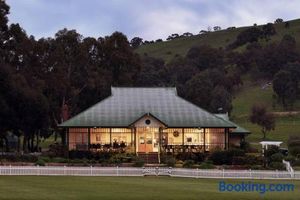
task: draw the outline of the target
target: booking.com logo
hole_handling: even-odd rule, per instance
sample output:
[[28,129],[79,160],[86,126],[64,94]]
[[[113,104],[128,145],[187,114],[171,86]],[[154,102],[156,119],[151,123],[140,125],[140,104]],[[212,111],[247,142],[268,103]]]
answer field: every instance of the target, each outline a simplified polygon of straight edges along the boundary
[[254,183],[250,181],[248,182],[234,183],[227,183],[224,181],[220,181],[219,184],[219,191],[224,192],[259,192],[260,194],[264,194],[267,192],[290,192],[294,191],[294,184],[281,183],[275,184],[274,184]]

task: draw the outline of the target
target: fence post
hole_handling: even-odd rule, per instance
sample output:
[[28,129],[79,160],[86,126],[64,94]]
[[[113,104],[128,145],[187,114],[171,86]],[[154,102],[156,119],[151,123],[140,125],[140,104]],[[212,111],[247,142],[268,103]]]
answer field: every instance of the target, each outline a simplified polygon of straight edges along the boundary
[[63,171],[63,175],[65,175],[65,170],[66,166],[64,166]]
[[279,173],[277,169],[276,170],[276,178],[280,177],[279,176]]
[[119,166],[117,166],[117,176],[119,176]]
[[196,172],[196,178],[199,178],[199,169],[197,167]]
[[252,176],[252,172],[250,168],[249,170],[250,178],[254,178]]
[[12,175],[12,166],[10,165],[9,175]]
[[225,176],[225,169],[223,168],[222,173],[223,179]]
[[92,171],[93,167],[91,165],[90,168],[90,175],[92,176],[93,175]]
[[39,165],[37,165],[36,169],[37,167],[37,177],[39,174]]

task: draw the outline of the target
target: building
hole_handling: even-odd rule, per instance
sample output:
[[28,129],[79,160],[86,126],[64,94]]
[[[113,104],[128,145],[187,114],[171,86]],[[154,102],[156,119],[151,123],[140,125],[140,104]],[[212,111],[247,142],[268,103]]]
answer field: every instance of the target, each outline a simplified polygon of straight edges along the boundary
[[69,150],[110,151],[120,151],[140,153],[179,152],[187,151],[198,152],[208,152],[215,148],[227,149],[231,145],[239,146],[241,142],[249,132],[229,120],[227,115],[213,114],[206,111],[182,98],[177,95],[176,88],[148,88],[112,87],[110,96],[100,102],[59,125],[67,129],[67,143]]

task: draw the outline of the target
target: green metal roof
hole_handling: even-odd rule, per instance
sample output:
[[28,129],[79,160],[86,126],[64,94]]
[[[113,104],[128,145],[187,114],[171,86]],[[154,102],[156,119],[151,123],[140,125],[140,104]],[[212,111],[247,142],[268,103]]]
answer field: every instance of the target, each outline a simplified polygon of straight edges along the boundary
[[204,110],[182,98],[177,95],[176,88],[153,88],[111,87],[112,95],[70,119],[59,125],[61,127],[127,127],[145,114],[150,114],[165,124],[169,127],[222,127],[235,128],[236,125]]
[[246,129],[245,129],[242,127],[229,120],[229,118],[227,114],[215,114],[216,116],[225,120],[235,125],[236,127],[237,128],[233,130],[232,133],[243,133],[247,134],[252,133]]

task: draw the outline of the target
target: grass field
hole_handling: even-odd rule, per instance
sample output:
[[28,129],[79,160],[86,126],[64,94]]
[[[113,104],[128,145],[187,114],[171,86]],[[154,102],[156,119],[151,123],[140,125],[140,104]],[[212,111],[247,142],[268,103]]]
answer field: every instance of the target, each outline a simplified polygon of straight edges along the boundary
[[[285,183],[294,184],[295,188],[293,192],[271,192],[263,194],[256,192],[219,192],[219,180],[213,179],[195,179],[181,178],[159,177],[71,177],[21,176],[0,176],[0,200],[24,200],[67,199],[76,199],[80,200],[87,199],[91,200],[96,199],[115,200],[134,200],[136,199],[151,200],[155,199],[160,200],[175,200],[179,199],[190,200],[199,200],[203,199],[208,200],[215,200],[220,199],[225,200],[229,199],[232,200],[236,199],[243,200],[266,199],[287,199],[285,200],[299,199],[300,193],[300,181],[295,181],[255,180],[251,182],[268,184],[275,183]],[[244,180],[224,180],[228,183],[234,183],[249,182]]]

